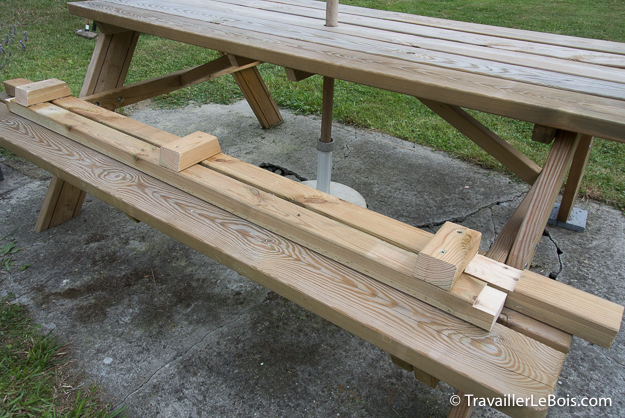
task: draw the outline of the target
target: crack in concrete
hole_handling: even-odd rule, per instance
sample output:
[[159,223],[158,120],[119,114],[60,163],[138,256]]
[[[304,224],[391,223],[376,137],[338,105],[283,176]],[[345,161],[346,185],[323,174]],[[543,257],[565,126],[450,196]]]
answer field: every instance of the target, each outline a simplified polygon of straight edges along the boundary
[[557,258],[558,258],[559,268],[557,272],[553,272],[553,270],[549,275],[549,277],[555,280],[557,279],[558,275],[562,272],[563,268],[563,263],[561,255],[563,254],[563,252],[556,240],[553,237],[550,232],[546,229],[545,228],[543,235],[547,237],[553,244],[556,248]]
[[[485,209],[490,209],[492,215],[492,209],[493,207],[504,203],[508,203],[513,201],[526,194],[523,192],[507,200],[498,201],[484,205],[471,212],[467,214],[442,220],[427,222],[416,226],[417,228],[430,227],[434,227],[439,226],[447,222],[456,222],[461,223],[467,218],[471,216],[476,214]],[[493,226],[495,230],[494,218],[493,216]]]
[[150,383],[153,378],[164,368],[165,368],[171,364],[176,362],[183,358],[194,348],[205,341],[210,336],[223,328],[233,324],[240,320],[241,318],[256,306],[251,306],[240,314],[233,320],[219,326],[206,333],[200,340],[190,346],[182,353],[178,352],[168,361],[167,361],[150,375],[150,376],[133,391],[124,397],[124,399],[114,406],[113,410],[115,410],[122,406],[127,400],[129,398],[141,390],[145,386]]

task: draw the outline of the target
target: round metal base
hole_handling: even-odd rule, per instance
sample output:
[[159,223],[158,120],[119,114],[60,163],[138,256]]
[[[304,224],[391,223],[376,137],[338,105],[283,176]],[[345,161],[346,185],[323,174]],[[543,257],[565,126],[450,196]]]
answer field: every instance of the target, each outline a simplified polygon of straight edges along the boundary
[[[366,209],[367,205],[363,196],[355,190],[345,185],[331,181],[330,186],[330,194],[341,199],[360,206]],[[312,188],[316,188],[317,180],[310,180],[302,182],[302,183]]]

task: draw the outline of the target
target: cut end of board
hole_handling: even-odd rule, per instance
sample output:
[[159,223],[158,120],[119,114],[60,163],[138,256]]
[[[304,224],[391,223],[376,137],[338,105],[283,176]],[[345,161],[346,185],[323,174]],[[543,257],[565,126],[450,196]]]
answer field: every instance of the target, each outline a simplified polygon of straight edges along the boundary
[[14,92],[15,102],[20,105],[27,107],[42,103],[47,102],[72,95],[67,83],[57,79],[49,79],[42,81],[22,84],[15,86]]
[[481,233],[447,221],[428,243],[418,255],[414,273],[415,277],[445,290],[450,290],[454,283],[477,253],[481,239]]
[[160,165],[165,167],[175,172],[179,172],[189,167],[213,156],[221,152],[221,149],[217,137],[198,131],[194,133],[173,141],[161,147],[160,152]]

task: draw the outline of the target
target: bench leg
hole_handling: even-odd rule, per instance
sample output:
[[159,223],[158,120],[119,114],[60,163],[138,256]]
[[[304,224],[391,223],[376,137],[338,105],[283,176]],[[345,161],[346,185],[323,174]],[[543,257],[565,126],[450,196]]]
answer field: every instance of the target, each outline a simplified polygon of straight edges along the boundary
[[75,217],[80,213],[86,194],[84,191],[53,175],[46,196],[35,227],[35,232],[42,232]]
[[[123,85],[138,39],[139,33],[132,31],[126,31],[109,33],[100,33],[80,94],[81,97],[121,86]],[[76,216],[80,213],[86,194],[85,192],[55,176],[53,176],[35,227],[36,232],[40,232],[60,224]]]
[[469,400],[462,391],[458,390],[456,393],[456,396],[459,396],[460,402],[458,405],[453,405],[450,410],[448,414],[448,418],[466,418],[470,417],[475,407],[469,404]]
[[232,74],[236,82],[253,111],[263,129],[267,129],[284,121],[281,114],[267,88],[257,68],[253,67]]

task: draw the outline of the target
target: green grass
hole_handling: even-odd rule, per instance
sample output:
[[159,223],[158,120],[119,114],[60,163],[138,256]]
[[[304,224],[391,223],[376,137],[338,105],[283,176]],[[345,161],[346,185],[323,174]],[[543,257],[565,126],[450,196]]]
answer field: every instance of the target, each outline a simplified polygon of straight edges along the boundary
[[10,303],[8,298],[0,298],[0,417],[77,417],[110,418],[121,415],[124,411],[109,412],[109,408],[100,402],[97,395],[97,388],[93,387],[84,391],[72,386],[72,375],[70,371],[67,347],[63,345],[51,333],[43,334],[30,320],[26,308],[18,304]]
[[[625,1],[618,0],[463,0],[341,0],[341,3],[478,23],[625,42]],[[38,80],[54,77],[67,81],[74,94],[78,93],[95,43],[76,36],[72,33],[83,25],[83,20],[67,15],[65,0],[4,0],[0,5],[0,15],[6,23],[17,23],[29,31],[30,40],[27,53],[17,57],[11,65],[0,74],[3,79],[22,77]],[[414,98],[340,81],[336,83],[335,117],[343,122],[388,133],[412,142],[430,146],[485,167],[507,172],[505,168],[422,105]],[[129,72],[128,83],[202,63],[217,56],[216,52],[143,35],[140,40]],[[581,190],[583,196],[625,207],[625,147],[615,142],[598,140],[593,150]],[[265,63],[260,69],[278,105],[303,114],[319,114],[321,106],[321,78],[316,76],[299,83],[288,82],[282,69]],[[230,103],[242,97],[231,76],[218,79],[153,99],[153,105],[168,108],[182,106],[190,101],[203,102]],[[544,163],[549,147],[529,141],[532,126],[528,123],[477,112],[470,113],[540,165]]]

